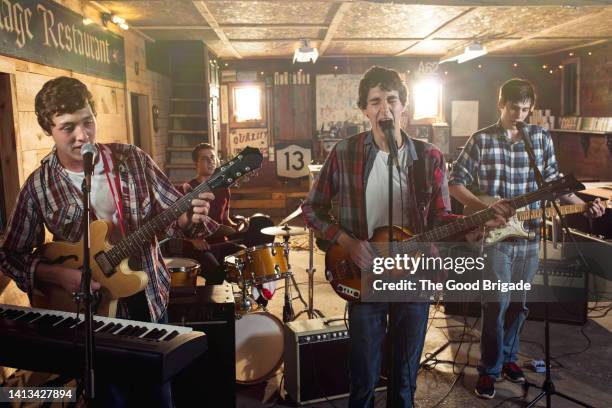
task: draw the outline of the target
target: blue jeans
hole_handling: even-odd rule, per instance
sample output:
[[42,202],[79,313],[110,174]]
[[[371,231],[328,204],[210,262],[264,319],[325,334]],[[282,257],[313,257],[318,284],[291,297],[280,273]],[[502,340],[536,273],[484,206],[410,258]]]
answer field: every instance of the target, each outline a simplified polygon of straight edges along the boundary
[[[372,407],[374,403],[374,390],[379,379],[383,358],[383,347],[388,330],[388,322],[393,328],[393,370],[390,380],[394,382],[394,395],[387,395],[388,400],[393,402],[392,407],[412,407],[413,396],[416,389],[416,379],[423,347],[428,317],[429,303],[349,303],[350,365],[350,390],[349,407]],[[393,307],[392,321],[388,320],[389,309]]]
[[[479,375],[500,376],[503,364],[516,361],[519,348],[519,341],[520,331],[528,313],[526,305],[526,295],[525,291],[517,293],[497,291],[483,299],[482,308],[481,337],[480,347],[481,351],[481,358],[478,365]],[[485,251],[486,259],[485,278],[505,282],[517,282],[521,280],[531,282],[538,268],[538,241],[518,240],[514,242],[505,242],[494,245]]]

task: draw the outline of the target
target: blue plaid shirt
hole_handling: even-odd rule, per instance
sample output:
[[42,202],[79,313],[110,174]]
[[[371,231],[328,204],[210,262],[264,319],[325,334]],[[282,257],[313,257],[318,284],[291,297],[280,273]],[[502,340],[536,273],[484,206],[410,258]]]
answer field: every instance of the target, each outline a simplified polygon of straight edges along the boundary
[[[511,198],[533,191],[537,190],[534,174],[529,165],[529,160],[523,139],[513,142],[499,120],[496,124],[478,131],[471,136],[459,156],[453,165],[448,184],[453,185],[461,184],[471,189],[494,197]],[[554,180],[560,177],[552,140],[548,131],[538,126],[528,124],[525,129],[531,139],[536,159],[536,164],[546,181]],[[531,209],[539,208],[539,201],[529,205]]]

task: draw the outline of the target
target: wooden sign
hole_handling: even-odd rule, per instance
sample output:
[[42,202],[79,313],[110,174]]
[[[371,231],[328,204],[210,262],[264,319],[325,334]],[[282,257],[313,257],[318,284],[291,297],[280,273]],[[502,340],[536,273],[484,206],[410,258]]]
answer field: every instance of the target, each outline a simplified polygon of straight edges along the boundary
[[232,157],[248,146],[252,147],[259,148],[264,157],[268,157],[268,133],[266,128],[247,128],[243,129],[230,129],[229,146],[230,149],[229,156]]
[[86,74],[118,81],[125,81],[125,58],[123,38],[95,24],[84,25],[82,16],[53,1],[47,0],[1,0],[0,5],[0,54]]
[[309,170],[308,166],[312,159],[312,153],[310,141],[300,142],[282,143],[276,144],[276,154],[275,152],[276,162],[277,176],[282,177],[295,179],[296,178],[309,177]]

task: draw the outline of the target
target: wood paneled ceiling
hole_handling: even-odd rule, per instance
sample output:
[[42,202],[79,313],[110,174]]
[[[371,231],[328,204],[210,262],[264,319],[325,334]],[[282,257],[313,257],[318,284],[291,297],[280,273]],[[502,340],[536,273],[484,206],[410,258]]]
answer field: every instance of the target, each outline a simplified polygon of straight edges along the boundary
[[279,57],[291,58],[301,39],[309,39],[312,45],[318,47],[321,56],[427,56],[442,57],[462,51],[464,47],[475,41],[483,43],[491,55],[543,55],[566,49],[594,45],[612,40],[612,0],[542,0],[538,1],[456,0],[407,1],[375,0],[240,0],[236,1],[224,0],[199,1],[183,0],[146,0],[110,1],[98,0],[99,4],[127,20],[130,25],[152,39],[168,40],[201,39],[219,56],[225,59]]

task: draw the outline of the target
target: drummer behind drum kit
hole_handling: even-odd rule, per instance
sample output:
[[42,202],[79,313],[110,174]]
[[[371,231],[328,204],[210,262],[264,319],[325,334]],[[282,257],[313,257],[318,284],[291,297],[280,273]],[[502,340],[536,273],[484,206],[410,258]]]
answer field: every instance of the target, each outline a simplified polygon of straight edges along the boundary
[[[236,318],[235,325],[236,381],[242,384],[254,384],[266,380],[275,373],[282,363],[284,350],[283,323],[291,321],[305,311],[310,318],[323,315],[317,310],[313,309],[313,256],[312,251],[313,237],[310,231],[310,263],[307,271],[309,275],[309,305],[304,301],[294,278],[289,261],[289,237],[308,234],[308,230],[302,227],[288,226],[287,222],[302,213],[300,207],[281,222],[281,226],[269,226],[260,229],[261,223],[250,222],[251,234],[262,234],[272,240],[277,236],[283,237],[283,242],[270,242],[249,247],[225,257],[224,264],[227,281],[238,286],[239,292],[234,293]],[[253,288],[285,278],[284,293],[283,322],[267,311],[265,305],[255,301],[252,295]],[[164,258],[165,262],[172,275],[171,285],[175,288],[195,287],[200,266],[196,261],[185,258]],[[293,313],[291,290],[292,283],[306,309],[296,315]],[[231,235],[237,231],[227,229],[215,234]]]

